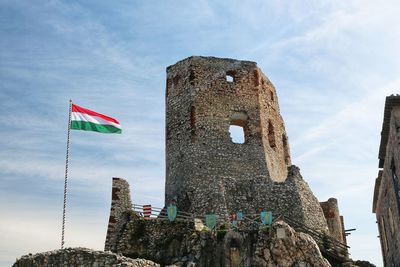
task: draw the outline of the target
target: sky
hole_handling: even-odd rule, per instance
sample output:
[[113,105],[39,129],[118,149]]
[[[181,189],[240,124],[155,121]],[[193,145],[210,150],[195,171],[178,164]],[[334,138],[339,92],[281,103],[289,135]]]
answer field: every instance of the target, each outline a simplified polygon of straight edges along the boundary
[[164,199],[165,163],[165,89],[166,67],[192,55],[224,57],[255,61],[276,87],[281,111],[288,135],[293,164],[300,167],[302,175],[321,202],[333,197],[338,198],[340,212],[344,216],[346,228],[358,228],[348,238],[352,258],[370,261],[382,267],[381,252],[372,204],[374,182],[378,172],[378,152],[385,97],[397,93],[400,87],[400,33],[400,3],[388,0],[384,2],[363,0],[335,1],[300,0],[282,1],[199,0],[195,1],[72,1],[0,0],[0,121],[2,125],[0,134],[0,266],[9,266],[21,255],[57,249],[60,245],[64,173],[69,99],[82,106],[118,119],[123,127],[122,135],[109,135],[80,131],[71,132],[68,205],[65,242],[67,247],[79,246],[103,250],[110,207],[112,177],[122,177],[129,181],[134,202],[162,207]]

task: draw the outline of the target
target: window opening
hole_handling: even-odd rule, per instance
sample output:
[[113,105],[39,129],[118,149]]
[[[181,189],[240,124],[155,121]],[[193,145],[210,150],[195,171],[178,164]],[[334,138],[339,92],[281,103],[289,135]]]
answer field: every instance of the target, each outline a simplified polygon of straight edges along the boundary
[[247,121],[248,117],[246,112],[244,111],[232,111],[231,114],[229,131],[230,133],[231,141],[234,143],[242,144],[246,142]]
[[179,74],[178,76],[177,74],[174,78],[173,76],[171,87],[171,91],[170,93],[175,95],[177,94],[177,90],[180,78]]
[[195,74],[193,70],[190,71],[189,79],[189,83],[192,85],[194,85],[195,75]]
[[227,71],[226,74],[226,81],[231,83],[235,82],[234,72],[232,71]]
[[229,130],[231,139],[233,143],[243,144],[245,141],[244,129],[242,126],[234,125],[230,125]]
[[260,84],[260,78],[258,70],[254,70],[253,74],[254,72],[255,86],[259,86]]
[[274,128],[271,122],[272,121],[268,121],[268,138],[269,144],[271,148],[275,148],[276,147],[276,143],[275,138]]

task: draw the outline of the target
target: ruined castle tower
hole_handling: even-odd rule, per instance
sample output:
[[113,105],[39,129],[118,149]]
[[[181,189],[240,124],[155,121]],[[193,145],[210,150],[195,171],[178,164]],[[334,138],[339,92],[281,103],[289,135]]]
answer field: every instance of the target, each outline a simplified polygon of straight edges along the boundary
[[[291,215],[303,218],[309,211],[317,213],[310,217],[321,216],[320,228],[327,228],[321,209],[317,201],[295,167],[288,173],[288,168],[291,164],[288,140],[280,112],[275,88],[254,62],[210,57],[190,57],[167,68],[166,112],[166,204],[176,203],[179,209],[197,214],[214,213],[226,215],[234,211],[258,212],[262,210],[273,210],[281,214]],[[231,139],[229,129],[232,124],[243,128],[245,140],[243,144],[235,143]]]
[[[188,175],[183,171],[190,166],[194,173],[199,172],[203,175],[213,175],[237,179],[246,179],[250,176],[277,181],[285,181],[287,174],[287,166],[291,164],[284,123],[279,111],[279,107],[275,90],[271,83],[254,62],[225,59],[197,57],[191,57],[167,68],[167,155],[168,177],[179,175]],[[236,144],[232,142],[229,132],[230,125],[236,125],[242,127],[244,131],[245,140],[244,144]],[[177,159],[182,153],[189,157],[182,159],[184,164],[176,165],[173,159]],[[202,163],[207,165],[200,166],[198,171],[195,163]]]

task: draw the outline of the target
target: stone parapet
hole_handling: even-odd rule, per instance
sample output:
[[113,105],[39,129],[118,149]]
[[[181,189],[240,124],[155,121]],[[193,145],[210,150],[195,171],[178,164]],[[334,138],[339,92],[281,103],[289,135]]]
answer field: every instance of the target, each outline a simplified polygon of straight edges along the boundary
[[321,207],[322,207],[328,226],[330,234],[330,236],[334,238],[338,241],[342,243],[345,243],[343,226],[341,218],[339,211],[337,199],[333,198],[329,198],[326,202],[320,202]]
[[129,183],[125,180],[121,178],[115,178],[115,176],[112,180],[112,196],[110,213],[107,232],[105,244],[105,251],[108,251],[112,245],[112,242],[115,242],[115,235],[113,235],[116,226],[122,215],[127,211],[131,211],[132,209],[131,195],[130,194]]

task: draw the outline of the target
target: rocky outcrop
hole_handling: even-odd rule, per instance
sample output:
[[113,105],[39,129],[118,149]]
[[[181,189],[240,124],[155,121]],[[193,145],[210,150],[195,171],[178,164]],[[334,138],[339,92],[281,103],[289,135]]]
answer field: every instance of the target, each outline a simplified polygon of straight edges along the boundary
[[85,248],[65,248],[67,249],[56,250],[32,255],[30,254],[23,256],[14,263],[13,267],[37,267],[60,266],[82,266],[89,267],[112,266],[119,267],[117,266],[132,267],[156,267],[160,265],[148,260],[140,259],[133,259],[109,252],[97,251]]
[[194,222],[182,221],[171,222],[159,219],[145,220],[132,213],[123,226],[119,225],[118,229],[124,238],[119,240],[112,249],[117,252],[129,257],[136,257],[150,259],[163,265],[204,267],[209,266],[234,266],[249,267],[266,266],[271,267],[314,266],[323,267],[332,265],[322,256],[317,244],[309,235],[295,231],[286,223],[282,221],[275,221],[271,227],[260,226],[251,230],[238,230],[226,229],[230,226],[221,227],[216,231],[210,231],[206,228],[196,232]]
[[295,232],[289,225],[282,221],[274,222],[269,239],[265,232],[260,235],[256,247],[255,260],[256,266],[289,266],[293,267],[297,266],[301,267],[312,266],[317,266],[322,267],[327,266],[331,266],[327,260],[322,255],[317,245],[312,237],[306,234],[299,232]]

